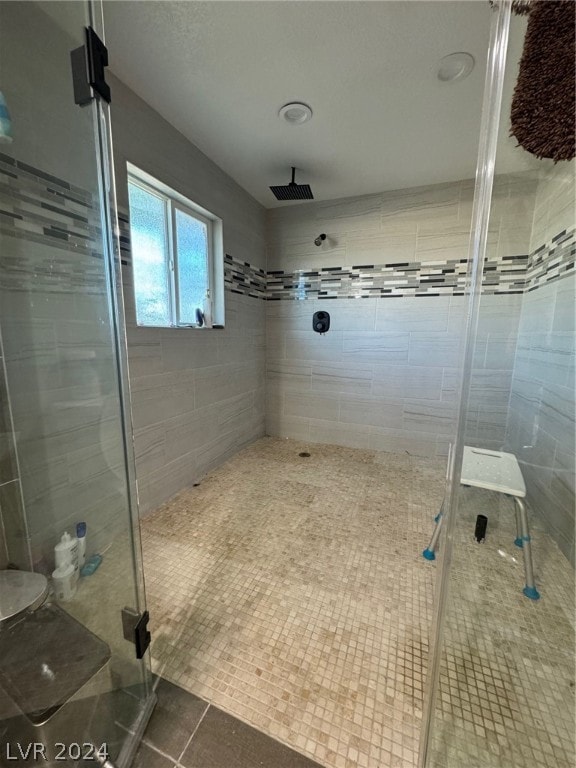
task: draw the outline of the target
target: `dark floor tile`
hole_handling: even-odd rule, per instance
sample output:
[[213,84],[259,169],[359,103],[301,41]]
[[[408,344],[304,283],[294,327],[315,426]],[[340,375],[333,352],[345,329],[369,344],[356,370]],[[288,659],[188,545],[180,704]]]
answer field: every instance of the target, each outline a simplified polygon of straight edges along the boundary
[[180,763],[187,768],[321,768],[318,764],[301,755],[268,736],[214,707],[210,707],[182,758]]
[[192,694],[165,680],[160,679],[156,690],[158,701],[144,735],[144,741],[173,758],[177,761],[185,747],[193,731],[196,727],[207,707],[207,703]]
[[142,743],[139,747],[132,764],[132,768],[173,768],[175,763],[146,744]]

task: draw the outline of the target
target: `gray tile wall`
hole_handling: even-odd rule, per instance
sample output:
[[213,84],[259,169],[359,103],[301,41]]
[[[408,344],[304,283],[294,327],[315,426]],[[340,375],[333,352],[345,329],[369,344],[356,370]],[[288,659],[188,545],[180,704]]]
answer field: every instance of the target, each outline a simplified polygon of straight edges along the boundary
[[[81,43],[85,9],[70,7],[65,16],[78,33],[73,39],[36,4],[13,3],[0,9],[0,68],[3,73],[3,91],[10,106],[14,129],[14,143],[3,145],[0,166],[0,195],[3,214],[0,224],[0,323],[4,346],[7,386],[0,398],[4,404],[8,391],[20,474],[0,484],[0,507],[10,563],[49,572],[53,569],[53,548],[63,531],[83,519],[89,524],[89,553],[102,550],[128,526],[129,518],[123,476],[122,434],[118,411],[109,410],[115,404],[114,365],[108,298],[99,233],[100,220],[92,205],[97,180],[95,152],[90,151],[94,137],[91,110],[81,110],[74,104],[70,86],[70,50]],[[23,29],[34,44],[34,56],[23,42]],[[2,443],[6,447],[5,413]]]
[[[466,297],[449,297],[313,301],[267,302],[267,434],[348,446],[425,455],[445,455],[455,430],[457,373],[460,362]],[[501,447],[505,436],[506,418],[514,358],[514,340],[522,296],[489,296],[484,297],[474,373],[468,431],[469,439],[485,447]],[[319,309],[329,310],[332,322],[330,332],[322,337],[312,331],[312,314]]]
[[[360,264],[385,264],[412,261],[422,262],[467,257],[474,187],[473,180],[461,181],[326,202],[292,205],[269,210],[267,216],[268,270],[280,269],[285,271],[324,267],[350,266]],[[495,182],[487,254],[489,258],[527,253],[530,241],[531,225],[537,179],[530,173],[500,175]],[[323,231],[328,236],[322,247],[316,247],[312,241]]]
[[[352,446],[429,455],[445,455],[455,430],[457,373],[460,360],[466,305],[466,297],[455,295],[267,301],[267,434]],[[466,258],[469,237],[473,182],[465,181],[366,197],[271,210],[268,216],[268,270],[309,270],[321,267],[442,261]],[[467,439],[485,447],[503,446],[521,299],[520,293],[483,295]],[[528,253],[535,184],[530,174],[496,178],[487,258],[492,259]],[[312,313],[320,308],[331,312],[332,328],[325,337],[312,332]],[[312,240],[323,231],[329,236],[322,247],[316,247]]]
[[[72,93],[69,51],[83,44],[83,30],[86,24],[86,9],[80,4],[72,4],[63,11],[53,10],[53,18],[48,17],[43,3],[12,2],[0,5],[0,68],[2,72],[2,91],[8,105],[13,124],[14,142],[18,147],[17,154],[29,165],[59,177],[72,180],[86,188],[93,178],[95,163],[94,155],[86,151],[85,137],[93,131],[91,110],[85,110],[79,115]],[[66,18],[66,26],[53,20]],[[3,143],[2,152],[8,146]],[[32,41],[34,55],[31,55]]]
[[[157,329],[136,327],[131,270],[128,264],[123,271],[133,422],[140,510],[145,513],[197,480],[209,469],[219,464],[245,444],[263,435],[265,431],[265,303],[262,299],[231,292],[233,281],[231,277],[225,293],[226,329]],[[126,162],[132,162],[224,220],[224,250],[237,263],[248,262],[256,268],[266,269],[264,209],[229,177],[118,79],[110,78],[114,96],[112,112],[117,190],[120,206],[127,207]]]
[[2,513],[0,507],[0,570],[5,569],[8,563],[8,555],[6,545],[6,539],[3,527],[2,518]]
[[[567,557],[575,562],[575,383],[574,372],[575,350],[575,309],[576,285],[573,268],[548,284],[541,284],[524,294],[519,327],[518,344],[514,368],[507,433],[507,445],[520,458],[527,487],[528,501],[544,521]],[[555,167],[544,163],[537,191],[531,245],[532,252],[544,244],[550,246],[553,238],[563,231],[575,227],[575,167],[573,163],[560,163]],[[576,250],[572,244],[572,265]]]
[[[12,426],[9,411],[1,336],[0,333],[0,488],[17,477]],[[5,569],[8,562],[7,544],[1,505],[0,507],[0,570]]]
[[12,416],[11,412],[1,329],[0,327],[0,570],[10,565],[26,570],[31,569],[31,562],[26,525],[22,501],[22,492],[17,459]]
[[[81,273],[83,260],[92,261],[96,258],[23,239],[1,236],[3,267],[11,258],[36,264],[36,270],[19,271],[19,286],[2,287],[0,321],[4,343],[7,377],[19,465],[27,531],[32,549],[32,562],[35,569],[50,573],[53,567],[53,548],[65,529],[72,531],[79,520],[87,521],[89,554],[103,550],[129,523],[124,470],[123,440],[117,394],[113,345],[110,331],[108,297],[102,265],[99,290],[94,281],[83,289],[78,285],[62,285],[56,290],[42,279],[42,265],[50,261],[64,271]],[[20,538],[15,526],[19,516],[20,494],[14,482],[0,488],[11,492],[0,500],[6,528],[7,510],[11,510],[12,536],[7,532],[8,544]]]
[[132,325],[127,327],[132,400],[132,414],[140,510],[145,513],[185,487],[200,479],[202,475],[225,460],[242,446],[264,434],[264,407],[265,303],[258,299],[226,293],[227,326],[224,330],[189,332],[185,330],[138,328]]

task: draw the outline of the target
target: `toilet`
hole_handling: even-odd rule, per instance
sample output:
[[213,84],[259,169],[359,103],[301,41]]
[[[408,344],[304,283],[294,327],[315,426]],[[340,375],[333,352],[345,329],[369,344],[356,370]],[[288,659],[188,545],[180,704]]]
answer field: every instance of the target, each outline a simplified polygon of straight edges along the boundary
[[118,716],[118,707],[112,707],[109,700],[115,689],[109,663],[111,655],[109,646],[48,597],[48,580],[42,574],[13,570],[0,571],[0,733],[3,746],[10,745],[11,754],[18,754],[18,744],[41,743],[45,748],[44,760],[57,765],[57,744],[65,739],[69,743],[104,742],[100,732],[111,733],[113,725],[109,718]]
[[2,570],[0,574],[0,624],[7,621],[28,610],[35,610],[44,602],[48,594],[48,582],[45,576],[39,573],[28,572],[16,570]]

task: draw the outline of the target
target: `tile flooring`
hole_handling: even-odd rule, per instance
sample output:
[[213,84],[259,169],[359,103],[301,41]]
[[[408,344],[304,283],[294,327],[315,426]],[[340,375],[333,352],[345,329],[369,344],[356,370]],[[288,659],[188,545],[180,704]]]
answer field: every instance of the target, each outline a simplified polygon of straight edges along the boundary
[[156,672],[322,764],[336,768],[410,767],[415,765],[423,699],[424,671],[433,596],[434,568],[419,555],[442,497],[444,481],[444,461],[264,438],[240,452],[196,487],[184,492],[142,521],[144,560],[153,640],[152,655]]
[[184,768],[256,768],[261,765],[270,768],[322,768],[310,760],[181,688],[159,678],[156,691],[158,699],[157,704],[133,763],[133,768],[174,768],[176,764]]
[[[436,567],[421,557],[444,491],[444,461],[264,437],[238,454],[196,486],[178,495],[142,521],[144,560],[153,639],[152,654],[155,671],[204,700],[328,768],[412,768],[416,765]],[[548,536],[533,522],[535,570],[543,598],[536,604],[522,596],[522,566],[513,542],[513,516],[508,520],[505,497],[465,488],[458,520],[442,672],[432,751],[433,768],[509,768],[568,768],[573,766],[573,719],[573,572]],[[472,535],[477,512],[490,517],[487,543],[477,546]]]
[[[575,606],[574,571],[554,541],[544,532],[538,519],[530,516],[535,576],[541,599],[537,602],[527,599],[521,592],[525,582],[522,550],[514,546],[515,528],[513,500],[503,495],[475,488],[462,488],[458,507],[445,627],[445,644],[441,658],[440,691],[434,718],[430,768],[509,768],[572,768],[576,767],[575,692]],[[472,538],[477,514],[488,515],[487,539],[478,545]]]

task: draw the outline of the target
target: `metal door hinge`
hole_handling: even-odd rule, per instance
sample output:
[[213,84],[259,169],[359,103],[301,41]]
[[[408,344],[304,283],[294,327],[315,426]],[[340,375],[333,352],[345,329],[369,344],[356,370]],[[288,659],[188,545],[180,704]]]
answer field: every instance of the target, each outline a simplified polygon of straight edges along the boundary
[[105,69],[108,65],[108,52],[106,46],[91,27],[86,27],[86,44],[70,51],[75,104],[84,106],[92,102],[97,95],[109,104],[111,100],[110,88],[105,80]]
[[147,627],[149,619],[149,612],[145,611],[140,614],[129,608],[123,608],[122,613],[123,636],[127,640],[134,643],[136,650],[136,656],[139,660],[143,657],[151,642],[151,635]]

